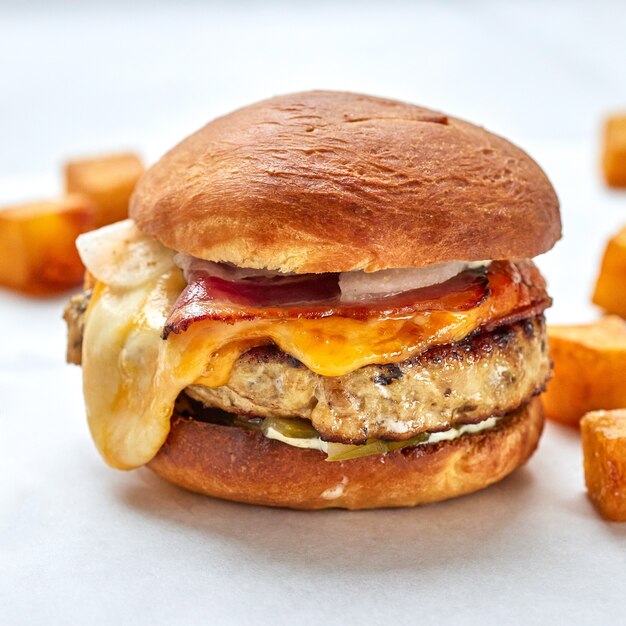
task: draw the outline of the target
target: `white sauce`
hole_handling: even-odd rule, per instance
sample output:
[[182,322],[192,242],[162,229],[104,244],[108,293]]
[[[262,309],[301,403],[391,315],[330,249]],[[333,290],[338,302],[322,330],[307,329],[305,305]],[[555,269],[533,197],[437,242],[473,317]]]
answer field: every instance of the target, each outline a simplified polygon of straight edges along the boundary
[[[323,441],[318,437],[308,438],[300,438],[288,437],[273,428],[269,427],[265,433],[266,437],[273,439],[294,447],[319,450],[327,454],[329,453],[329,447],[332,446],[332,454],[335,456],[358,448],[358,446],[335,443],[331,443]],[[494,427],[498,421],[498,417],[491,417],[474,424],[466,424],[458,427],[443,431],[430,433],[428,439],[413,445],[425,445],[445,441],[453,440],[465,434],[472,434],[486,430]]]
[[309,449],[316,449],[327,453],[327,442],[322,441],[319,437],[309,438],[300,438],[288,437],[284,435],[277,430],[271,427],[265,429],[264,435],[268,438],[276,440],[295,447]]

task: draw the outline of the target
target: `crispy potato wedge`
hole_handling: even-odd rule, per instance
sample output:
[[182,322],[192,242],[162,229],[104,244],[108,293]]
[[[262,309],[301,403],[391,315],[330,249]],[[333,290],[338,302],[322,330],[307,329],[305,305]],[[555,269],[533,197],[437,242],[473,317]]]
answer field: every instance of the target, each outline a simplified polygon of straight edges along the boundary
[[85,195],[92,199],[98,210],[96,217],[96,228],[127,218],[129,199],[139,178],[144,171],[144,167],[139,157],[132,153],[124,153],[92,158],[78,159],[67,162],[64,167],[65,179],[65,185],[67,193],[77,193]]
[[586,414],[580,422],[584,461],[585,480],[589,496],[603,517],[613,521],[626,521],[626,410],[598,411]]
[[72,195],[56,201],[47,201],[8,207],[0,210],[0,285],[34,295],[51,295],[81,284],[83,280],[84,269],[75,246],[76,236],[94,227],[96,208],[92,202],[84,196]]
[[603,168],[605,179],[608,185],[614,187],[626,187],[626,113],[607,118],[604,127],[603,164]]
[[626,322],[615,316],[609,316],[591,324],[575,326],[548,326],[548,333],[551,355],[554,365],[553,377],[547,386],[547,390],[543,397],[544,409],[548,418],[572,426],[578,426],[580,420],[586,412],[601,409],[612,409],[626,407]]
[[624,228],[610,239],[605,250],[599,275],[597,279],[593,296],[593,303],[603,308],[606,312],[616,314],[626,319],[626,228]]

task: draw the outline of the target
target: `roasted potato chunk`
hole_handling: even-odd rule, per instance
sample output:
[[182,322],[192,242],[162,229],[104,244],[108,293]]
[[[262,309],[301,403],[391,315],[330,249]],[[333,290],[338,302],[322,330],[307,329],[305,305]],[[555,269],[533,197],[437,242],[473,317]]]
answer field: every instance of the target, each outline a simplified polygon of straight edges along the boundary
[[575,326],[548,326],[548,333],[551,355],[554,365],[553,378],[548,384],[543,400],[545,412],[550,419],[573,426],[577,426],[581,418],[586,412],[599,409],[612,409],[626,407],[626,322],[615,316],[610,316],[591,324]]
[[93,201],[97,208],[96,223],[95,228],[127,218],[129,199],[139,178],[145,169],[137,154],[125,153],[92,158],[78,159],[67,162],[64,167],[66,192],[71,193],[79,193],[87,196]]
[[603,169],[606,182],[609,186],[618,187],[626,187],[626,113],[612,116],[606,120],[604,128],[603,165]]
[[603,308],[606,312],[616,314],[626,319],[626,228],[624,228],[610,239],[605,250],[599,275],[597,280],[593,297],[593,302]]
[[609,411],[599,411],[588,413],[581,421],[581,431],[584,461],[585,480],[590,498],[604,518],[614,521],[626,521],[626,409]]
[[96,208],[87,197],[72,195],[57,201],[49,201],[27,204],[0,209],[0,285],[35,295],[50,295],[81,284],[83,280],[84,269],[75,246],[76,236],[93,228]]

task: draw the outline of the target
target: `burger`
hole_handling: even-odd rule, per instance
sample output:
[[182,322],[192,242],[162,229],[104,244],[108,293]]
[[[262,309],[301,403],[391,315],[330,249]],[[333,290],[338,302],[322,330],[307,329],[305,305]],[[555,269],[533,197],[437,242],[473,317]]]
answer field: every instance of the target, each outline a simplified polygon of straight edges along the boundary
[[472,492],[500,480],[525,462],[536,448],[544,423],[539,395],[551,373],[543,312],[551,304],[543,278],[531,259],[553,247],[561,233],[558,200],[548,178],[528,155],[504,139],[470,123],[419,106],[359,94],[317,91],[281,96],[248,106],[211,122],[169,151],[140,179],[130,202],[129,219],[80,236],[77,245],[87,270],[84,292],[70,301],[65,314],[69,327],[68,361],[82,364],[87,418],[97,448],[108,465],[125,470],[146,466],[163,478],[195,492],[241,502],[302,509],[403,507],[433,502]]

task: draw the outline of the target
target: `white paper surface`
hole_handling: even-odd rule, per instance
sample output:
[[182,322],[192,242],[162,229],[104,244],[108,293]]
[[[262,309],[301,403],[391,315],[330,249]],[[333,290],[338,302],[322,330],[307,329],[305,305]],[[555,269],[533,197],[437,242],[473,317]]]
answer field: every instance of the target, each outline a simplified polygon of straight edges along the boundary
[[[527,467],[482,493],[414,510],[305,513],[245,506],[194,496],[163,483],[146,470],[118,473],[101,463],[87,432],[80,389],[80,369],[64,365],[64,326],[60,317],[64,300],[34,301],[0,291],[0,624],[339,624],[343,623],[578,624],[626,623],[626,525],[603,523],[584,496],[579,434],[549,423],[539,450]],[[0,201],[43,197],[60,187],[53,175],[62,156],[135,145],[152,158],[212,116],[273,93],[318,86],[367,91],[413,100],[473,119],[511,137],[539,160],[555,184],[563,205],[565,239],[539,261],[556,301],[548,320],[562,322],[594,319],[589,297],[606,237],[626,220],[626,195],[605,190],[597,173],[597,125],[606,110],[626,103],[624,5],[563,3],[419,5],[321,4],[317,8],[272,4],[206,8],[201,4],[123,6],[113,3],[79,8],[73,3],[50,3],[19,10],[0,3],[0,72],[4,84],[0,107]]]

